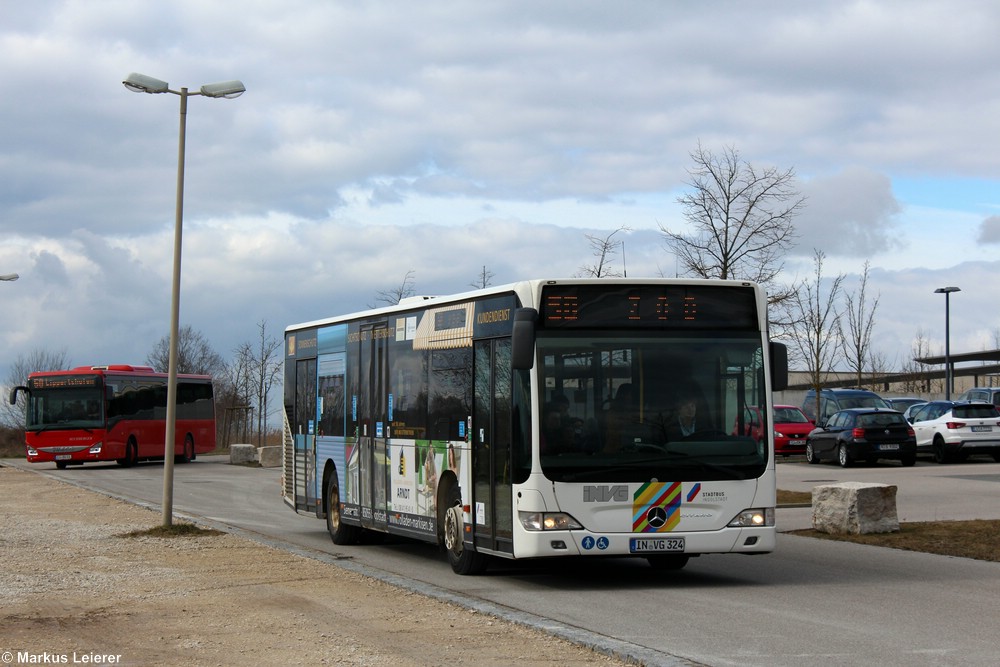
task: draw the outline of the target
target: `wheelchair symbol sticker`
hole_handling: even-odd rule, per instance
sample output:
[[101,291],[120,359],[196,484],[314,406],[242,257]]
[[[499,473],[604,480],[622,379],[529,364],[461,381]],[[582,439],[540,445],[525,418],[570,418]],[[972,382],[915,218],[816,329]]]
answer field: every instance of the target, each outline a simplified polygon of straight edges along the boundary
[[595,547],[600,550],[605,550],[610,546],[610,542],[608,538],[604,536],[599,537],[595,539],[593,536],[585,536],[581,542],[581,545],[584,550],[593,550]]

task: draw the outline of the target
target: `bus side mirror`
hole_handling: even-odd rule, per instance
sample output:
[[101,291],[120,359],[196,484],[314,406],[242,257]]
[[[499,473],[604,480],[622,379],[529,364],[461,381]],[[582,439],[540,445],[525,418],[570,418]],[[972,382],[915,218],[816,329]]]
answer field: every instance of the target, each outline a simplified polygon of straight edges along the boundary
[[788,385],[788,361],[787,348],[784,344],[772,341],[770,344],[771,386],[771,391],[781,391],[787,389]]
[[512,332],[511,364],[514,370],[528,370],[533,367],[535,355],[535,330],[538,313],[536,309],[530,308],[520,308],[515,311]]
[[24,386],[16,386],[11,389],[9,398],[9,402],[11,405],[15,405],[17,400],[17,396],[18,392],[22,391],[28,394],[30,393],[28,387]]

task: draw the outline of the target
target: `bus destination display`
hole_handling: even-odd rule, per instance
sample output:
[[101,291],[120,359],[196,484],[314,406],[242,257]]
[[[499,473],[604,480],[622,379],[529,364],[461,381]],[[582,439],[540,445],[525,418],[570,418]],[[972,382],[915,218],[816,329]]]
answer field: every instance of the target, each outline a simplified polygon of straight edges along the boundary
[[43,376],[31,378],[29,384],[32,389],[46,389],[100,386],[100,378],[96,375],[68,375],[66,376]]
[[551,285],[543,288],[541,320],[543,327],[556,328],[621,328],[657,328],[678,329],[706,327],[747,330],[757,330],[756,305],[753,288],[739,289],[707,285],[703,286],[682,286],[664,285],[624,286],[620,289],[610,289],[606,286],[580,285]]

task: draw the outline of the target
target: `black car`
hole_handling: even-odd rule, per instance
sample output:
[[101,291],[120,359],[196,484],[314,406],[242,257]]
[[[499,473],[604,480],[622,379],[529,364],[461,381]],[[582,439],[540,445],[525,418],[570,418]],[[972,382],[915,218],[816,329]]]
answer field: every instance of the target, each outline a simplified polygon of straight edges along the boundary
[[838,461],[842,467],[848,467],[858,460],[874,463],[879,459],[898,459],[903,466],[913,466],[916,460],[916,440],[914,430],[899,411],[879,408],[852,408],[836,412],[823,424],[811,431],[807,438],[806,457],[809,463],[814,464],[823,459],[833,459]]
[[816,392],[811,389],[807,391],[801,407],[806,416],[817,423],[827,422],[833,414],[841,410],[851,408],[874,408],[895,409],[875,392],[854,388],[829,388],[820,390],[819,409],[817,413]]

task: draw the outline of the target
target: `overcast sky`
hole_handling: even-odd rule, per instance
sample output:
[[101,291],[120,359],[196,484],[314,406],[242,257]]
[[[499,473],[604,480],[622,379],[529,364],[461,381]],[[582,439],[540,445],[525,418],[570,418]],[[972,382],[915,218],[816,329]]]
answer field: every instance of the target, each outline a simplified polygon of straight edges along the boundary
[[848,290],[867,259],[871,264],[870,290],[880,295],[874,345],[890,360],[904,361],[919,330],[939,353],[944,346],[944,302],[935,287],[961,286],[951,299],[952,352],[996,348],[1000,223],[1000,4],[977,0],[848,2],[487,1],[423,2],[37,0],[4,3],[0,34],[0,119],[0,274],[19,273],[18,282],[0,282],[0,379],[17,356],[36,350],[65,351],[73,364],[141,362],[168,331],[180,97],[129,93],[120,82],[132,71],[169,81],[172,90],[240,78],[248,92],[234,101],[191,96],[188,109],[181,324],[198,329],[227,360],[237,344],[254,340],[261,320],[276,338],[290,324],[362,309],[412,273],[418,294],[464,292],[486,266],[498,284],[524,278],[572,276],[593,259],[586,237],[626,226],[625,264],[629,277],[675,275],[676,263],[657,230],[684,226],[678,205],[697,144],[717,153],[731,146],[755,164],[793,170],[808,204],[797,220],[798,244],[785,259],[785,280],[809,277],[814,247],[827,254],[826,273],[848,272]]

